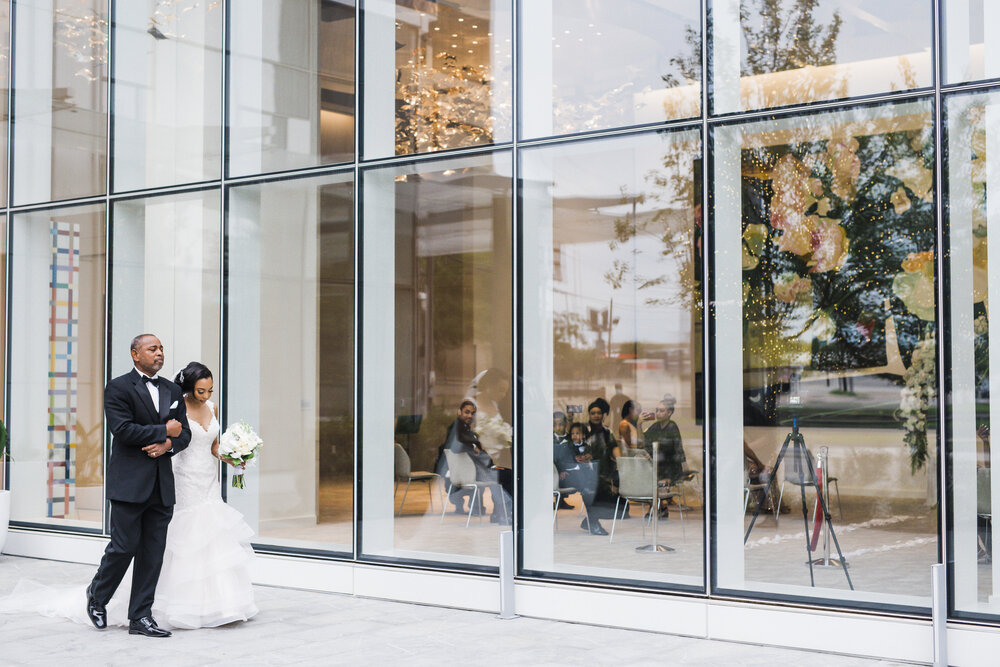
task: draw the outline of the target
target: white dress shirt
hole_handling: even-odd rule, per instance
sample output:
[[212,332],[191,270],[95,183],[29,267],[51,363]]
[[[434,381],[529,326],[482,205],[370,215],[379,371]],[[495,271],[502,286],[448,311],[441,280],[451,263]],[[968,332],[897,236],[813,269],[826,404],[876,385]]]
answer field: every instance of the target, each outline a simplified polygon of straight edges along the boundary
[[[159,393],[158,386],[151,382],[144,382],[145,385],[152,399],[154,408],[158,413],[159,407]],[[142,376],[158,380],[158,375],[149,376],[136,367],[135,370]]]

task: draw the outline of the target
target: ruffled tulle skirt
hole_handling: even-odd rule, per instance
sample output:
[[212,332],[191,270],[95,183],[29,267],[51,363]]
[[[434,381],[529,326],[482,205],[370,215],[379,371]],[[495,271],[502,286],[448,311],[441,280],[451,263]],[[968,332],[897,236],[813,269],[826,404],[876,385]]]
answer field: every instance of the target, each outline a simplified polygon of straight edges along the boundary
[[257,613],[249,571],[253,553],[250,543],[253,532],[239,512],[216,497],[176,510],[169,525],[163,563],[153,606],[153,613],[158,622],[176,628],[212,627],[249,619]]
[[[249,542],[253,532],[239,512],[218,499],[209,499],[182,509],[176,509],[169,525],[163,564],[153,604],[153,616],[161,627],[191,629],[203,627],[214,627],[237,621],[245,621],[257,614],[249,572],[253,552]],[[0,613],[21,613],[32,612],[89,625],[90,621],[86,613],[86,585],[52,587],[29,580],[20,580],[10,595],[0,600]],[[127,626],[132,571],[131,565],[107,608],[108,626]]]

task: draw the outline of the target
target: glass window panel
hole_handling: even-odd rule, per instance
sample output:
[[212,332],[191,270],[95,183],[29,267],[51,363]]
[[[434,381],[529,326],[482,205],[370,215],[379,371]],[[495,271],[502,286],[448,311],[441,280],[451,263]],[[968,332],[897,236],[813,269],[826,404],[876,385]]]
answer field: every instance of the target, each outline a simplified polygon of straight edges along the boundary
[[234,176],[299,168],[351,160],[354,152],[354,52],[355,4],[353,0],[324,1],[320,0],[257,0],[232,13],[230,34],[231,52],[230,120],[229,169]]
[[989,297],[1000,290],[998,271],[988,272],[988,267],[1000,261],[996,254],[1000,248],[987,231],[990,224],[997,224],[998,210],[988,204],[987,193],[1000,191],[1000,166],[988,157],[1000,155],[1000,94],[995,92],[953,97],[947,101],[947,178],[948,202],[950,346],[952,388],[949,404],[951,435],[952,515],[951,547],[954,566],[954,604],[957,612],[1000,615],[1000,576],[991,554],[997,529],[992,519],[992,507],[1000,505],[1000,482],[991,479],[991,426],[994,406],[1000,411],[1000,393],[991,393],[991,382],[1000,354],[992,345],[1000,340],[990,326]]
[[[933,182],[934,159],[931,105],[923,101],[719,127],[713,131],[716,295],[716,506],[718,515],[715,550],[719,589],[920,607],[930,605],[931,565],[937,561],[935,298],[936,227]],[[831,525],[813,516],[817,495],[810,464],[820,468],[832,514]],[[794,424],[805,444],[795,447]],[[810,569],[804,556],[822,561]],[[751,517],[759,506],[762,512],[753,526]],[[835,564],[843,554],[847,570]]]
[[9,78],[8,74],[10,47],[10,6],[8,2],[0,3],[0,89],[3,93],[0,102],[0,205],[7,205],[7,137],[9,117],[8,97],[5,93],[9,88]]
[[368,0],[365,4],[365,98],[364,153],[368,158],[426,152],[510,141],[512,137],[512,60],[510,3],[491,0],[458,0],[446,3],[429,0]]
[[218,179],[221,171],[222,45],[223,2],[133,0],[116,4],[114,126],[114,190],[123,191]]
[[245,489],[229,489],[228,499],[258,532],[256,541],[279,546],[351,552],[353,543],[354,407],[354,242],[353,179],[349,174],[233,187],[228,193],[228,258],[227,420],[245,420],[257,429],[265,444],[258,466],[247,469]]
[[699,115],[701,99],[701,62],[700,3],[696,1],[642,0],[599,0],[583,3],[576,0],[534,0],[521,6],[523,80],[522,137],[537,137],[655,122]]
[[14,204],[25,204],[103,194],[106,187],[108,21],[106,0],[26,0],[17,3],[15,22],[16,33],[15,74],[18,89],[14,99]]
[[[111,378],[130,372],[134,365],[128,352],[132,337],[145,332],[156,334],[164,346],[165,361],[161,374],[171,380],[189,361],[198,361],[209,367],[220,385],[220,251],[221,223],[219,190],[120,201],[114,204],[112,222],[112,325],[109,366]],[[217,387],[216,400],[222,396]]]
[[[634,579],[703,587],[703,516],[700,489],[703,462],[701,272],[701,146],[697,131],[641,135],[525,150],[522,157],[523,207],[523,296],[524,436],[533,446],[523,448],[524,569],[603,578]],[[649,506],[637,497],[652,498],[657,479],[671,496],[651,533],[641,518]],[[554,468],[572,507],[553,511]],[[643,553],[645,545],[661,544],[674,552],[668,555]],[[614,528],[613,543],[588,533],[587,516],[591,533]],[[615,520],[626,512],[617,490],[630,497],[629,520]]]
[[98,529],[103,528],[103,453],[104,449],[103,404],[105,333],[105,301],[106,229],[104,205],[95,205],[24,213],[12,216],[12,278],[11,321],[19,323],[11,333],[10,380],[10,430],[12,434],[11,495],[11,520],[68,527]]
[[[511,320],[512,296],[511,215],[511,154],[505,153],[368,170],[363,174],[364,229],[363,380],[362,548],[366,556],[427,560],[496,567],[498,535],[512,508],[499,502],[511,492]],[[458,419],[463,399],[472,398],[478,410],[470,427]],[[444,500],[445,485],[465,484]]]
[[[7,299],[7,244],[8,232],[6,215],[0,215],[0,232],[3,236],[0,240],[0,285],[0,332],[0,350],[6,351],[7,333],[6,329]],[[0,387],[0,405],[6,405],[7,367],[7,356],[5,351],[0,357],[0,377],[4,381]],[[7,489],[7,466],[8,462],[4,457],[0,456],[0,489]],[[9,425],[4,423],[5,427]]]
[[717,114],[912,89],[932,85],[932,5],[931,1],[893,0],[862,5],[852,0],[821,0],[806,2],[795,0],[729,0],[712,3],[711,85],[712,112]]
[[975,80],[1000,78],[1000,46],[994,38],[988,38],[985,26],[996,25],[1000,22],[1000,6],[995,2],[980,0],[949,0],[942,4],[942,38],[944,49],[942,70],[944,83],[958,83]]

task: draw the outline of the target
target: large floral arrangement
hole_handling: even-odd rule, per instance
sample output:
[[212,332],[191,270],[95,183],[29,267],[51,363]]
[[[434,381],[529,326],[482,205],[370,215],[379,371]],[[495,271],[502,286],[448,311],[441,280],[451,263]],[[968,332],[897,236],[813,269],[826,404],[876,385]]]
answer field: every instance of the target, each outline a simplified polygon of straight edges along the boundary
[[928,457],[927,418],[929,409],[934,403],[936,395],[935,337],[931,334],[918,343],[911,357],[911,364],[904,374],[904,385],[901,390],[900,406],[894,415],[898,421],[902,422],[904,430],[904,442],[910,451],[911,471],[915,472],[923,467]]
[[[870,117],[864,112],[841,117],[845,120],[824,125],[821,121],[782,133],[783,142],[775,141],[773,135],[748,135],[748,145],[742,150],[742,256],[745,368],[763,372],[761,419],[775,423],[778,387],[787,368],[826,372],[847,378],[854,372],[895,374],[896,381],[905,382],[898,374],[911,363],[920,341],[932,333],[935,316],[935,232],[933,196],[933,160],[930,114],[923,111],[903,117]],[[907,437],[918,457],[926,455],[926,411],[900,410],[913,415]],[[901,367],[890,365],[887,324],[893,322]],[[934,389],[933,365],[918,374],[931,382],[918,391],[926,398]],[[920,364],[934,364],[934,355],[921,358]]]

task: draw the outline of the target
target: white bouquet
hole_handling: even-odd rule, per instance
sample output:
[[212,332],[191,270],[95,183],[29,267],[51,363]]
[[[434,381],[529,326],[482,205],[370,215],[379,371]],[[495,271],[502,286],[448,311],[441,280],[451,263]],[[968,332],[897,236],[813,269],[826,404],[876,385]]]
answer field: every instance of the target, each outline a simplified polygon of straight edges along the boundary
[[244,488],[244,478],[242,471],[248,463],[254,463],[263,444],[261,439],[245,421],[240,422],[230,425],[222,435],[219,442],[219,453],[222,458],[231,464],[240,468],[240,474],[234,475],[232,481],[232,488]]

